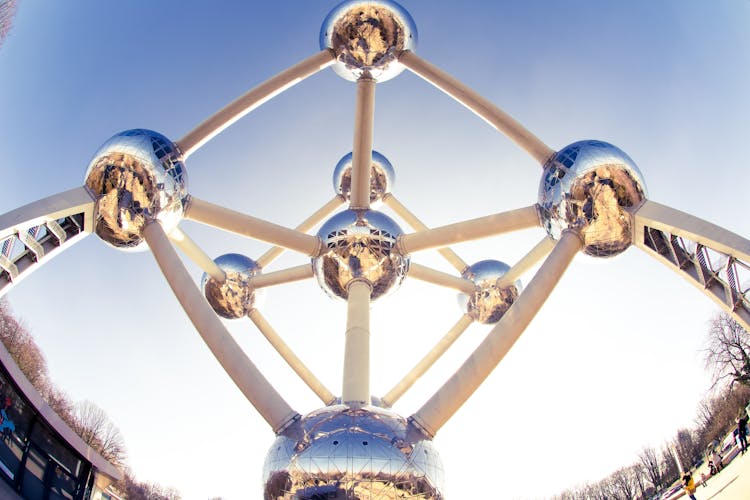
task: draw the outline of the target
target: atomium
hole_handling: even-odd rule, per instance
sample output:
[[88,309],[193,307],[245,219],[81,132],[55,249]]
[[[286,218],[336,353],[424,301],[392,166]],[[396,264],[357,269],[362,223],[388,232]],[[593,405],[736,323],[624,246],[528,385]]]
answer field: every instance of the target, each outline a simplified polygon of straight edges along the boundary
[[[443,469],[432,439],[491,373],[518,340],[576,255],[611,258],[634,246],[685,278],[727,311],[746,328],[750,328],[750,304],[737,276],[750,270],[750,240],[648,199],[643,175],[628,154],[604,141],[585,140],[554,150],[489,101],[416,54],[417,27],[408,12],[391,0],[344,2],[331,11],[320,30],[320,51],[255,87],[173,143],[160,133],[139,129],[119,133],[103,144],[86,170],[84,186],[52,196],[0,216],[0,294],[4,294],[26,274],[48,261],[50,255],[93,233],[120,250],[150,250],[188,317],[224,370],[277,436],[267,455],[263,474],[265,498],[445,498]],[[356,86],[355,139],[351,151],[340,158],[333,175],[335,198],[294,229],[203,201],[187,190],[185,164],[192,153],[231,124],[287,88],[328,67]],[[395,196],[395,167],[372,147],[375,86],[408,70],[435,86],[512,140],[540,166],[536,204],[437,227],[428,227]],[[413,278],[459,293],[461,320],[382,397],[372,396],[370,384],[370,308],[373,302],[398,293],[402,281]],[[327,389],[259,313],[259,288],[315,279],[324,294],[348,303],[341,391]],[[250,318],[295,373],[322,402],[320,408],[300,414],[280,395],[228,331],[222,319]],[[421,378],[472,323],[491,325],[485,337],[453,375],[414,413],[404,418],[393,409],[403,395]],[[514,264],[488,258],[468,265],[450,246],[527,229],[538,230],[539,242]],[[255,259],[234,252],[211,258],[181,231],[183,219],[272,245],[268,252]],[[447,272],[418,264],[414,257],[428,250],[436,250],[454,271]],[[302,265],[268,272],[277,255],[288,250],[302,255]],[[204,271],[198,287],[174,247]],[[530,276],[522,287],[520,277]]]

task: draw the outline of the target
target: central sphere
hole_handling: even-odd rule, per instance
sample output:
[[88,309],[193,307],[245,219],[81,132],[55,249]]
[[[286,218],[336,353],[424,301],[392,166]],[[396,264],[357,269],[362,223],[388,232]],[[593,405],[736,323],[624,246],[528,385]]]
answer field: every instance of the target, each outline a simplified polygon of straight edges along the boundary
[[325,19],[321,28],[320,39],[320,49],[332,48],[338,61],[333,67],[335,72],[347,80],[356,81],[363,77],[382,82],[392,78],[403,71],[403,67],[398,61],[399,54],[405,50],[412,50],[416,47],[417,33],[415,23],[409,14],[402,6],[390,0],[351,0],[342,3],[333,9]]
[[538,206],[542,225],[553,239],[559,239],[564,229],[576,230],[584,242],[583,252],[594,257],[607,257],[616,255],[627,249],[632,242],[631,214],[627,211],[637,208],[646,198],[646,187],[642,175],[630,157],[615,146],[601,141],[587,140],[574,143],[556,153],[546,162],[539,190]]
[[[370,177],[370,206],[381,202],[384,196],[392,190],[395,182],[395,172],[392,165],[385,156],[378,152],[373,150]],[[351,185],[353,165],[353,154],[348,152],[337,164],[334,170],[333,177],[333,185],[337,194],[341,195],[349,202],[351,198]]]
[[183,215],[187,193],[186,174],[181,153],[174,143],[159,133],[143,129],[134,129],[117,134],[108,140],[95,154],[85,174],[85,185],[96,200],[94,231],[103,241],[119,249],[145,249],[142,231],[147,223],[158,220],[167,234],[177,226]]
[[497,285],[498,280],[507,273],[510,268],[507,264],[494,260],[482,260],[468,267],[462,274],[463,278],[471,281],[476,285],[476,289],[472,295],[459,294],[459,304],[474,321],[484,324],[493,324],[498,322],[518,297],[521,290],[521,280],[502,286]]
[[374,300],[393,290],[402,282],[408,271],[409,261],[408,256],[401,255],[396,249],[397,238],[402,232],[399,226],[388,216],[373,210],[355,210],[349,209],[336,214],[323,224],[317,235],[323,242],[323,253],[313,259],[313,268],[319,284],[331,297],[348,299],[348,287],[355,280],[365,280],[372,288],[370,299]]
[[445,499],[443,481],[444,476],[442,462],[432,442],[428,440],[409,441],[407,437],[407,420],[391,411],[373,406],[354,408],[343,405],[333,405],[310,413],[300,420],[301,437],[293,439],[283,435],[277,437],[266,457],[263,474],[265,500],[281,500],[329,498],[344,499],[395,499],[406,498],[426,500],[440,500]]

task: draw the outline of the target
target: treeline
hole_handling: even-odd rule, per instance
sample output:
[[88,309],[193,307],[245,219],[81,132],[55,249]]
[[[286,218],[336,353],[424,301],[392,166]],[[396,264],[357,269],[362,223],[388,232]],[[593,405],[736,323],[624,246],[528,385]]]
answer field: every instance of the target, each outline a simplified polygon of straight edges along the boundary
[[179,500],[181,496],[177,490],[156,484],[137,481],[126,462],[127,456],[124,440],[119,430],[111,421],[105,411],[90,401],[73,403],[68,396],[51,381],[45,358],[26,326],[12,314],[7,301],[0,299],[0,339],[20,369],[50,407],[92,448],[123,472],[123,479],[114,486],[124,498],[135,500]]
[[677,460],[686,468],[691,468],[705,458],[706,449],[721,445],[723,439],[735,425],[735,420],[750,401],[750,334],[727,314],[719,313],[712,320],[705,342],[704,357],[706,368],[711,373],[714,384],[711,393],[698,406],[694,429],[679,429],[672,439],[659,448],[644,447],[638,455],[636,462],[621,468],[599,481],[570,488],[555,496],[552,500],[632,500],[649,498],[665,489],[679,479]]

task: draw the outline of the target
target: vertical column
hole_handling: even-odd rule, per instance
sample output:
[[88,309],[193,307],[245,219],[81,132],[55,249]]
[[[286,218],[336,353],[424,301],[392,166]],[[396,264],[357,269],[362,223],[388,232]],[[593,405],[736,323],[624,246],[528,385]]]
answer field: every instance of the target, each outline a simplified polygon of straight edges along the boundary
[[362,403],[366,404],[370,402],[370,302],[371,286],[365,281],[357,280],[350,283],[348,291],[348,311],[346,332],[342,398],[343,403]]
[[354,130],[354,139],[352,157],[351,197],[350,208],[355,209],[369,209],[370,195],[370,179],[372,163],[373,130],[374,116],[375,81],[368,78],[361,78],[357,83],[357,91]]

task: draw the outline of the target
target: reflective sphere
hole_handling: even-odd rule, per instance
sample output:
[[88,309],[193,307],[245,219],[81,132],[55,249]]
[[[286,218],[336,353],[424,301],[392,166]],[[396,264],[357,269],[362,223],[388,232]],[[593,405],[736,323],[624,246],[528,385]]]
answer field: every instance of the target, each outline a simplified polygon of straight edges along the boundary
[[371,301],[393,290],[402,282],[408,271],[409,258],[396,251],[397,238],[402,232],[399,226],[388,216],[373,210],[345,210],[331,217],[321,228],[318,233],[323,243],[323,253],[313,259],[314,271],[319,284],[330,296],[346,299],[348,295],[348,287],[351,282],[358,279],[364,280],[372,286]]
[[497,323],[517,298],[522,288],[520,279],[511,284],[501,287],[497,287],[497,280],[508,272],[510,267],[503,262],[492,260],[484,260],[471,265],[462,273],[462,277],[473,282],[476,286],[475,292],[470,296],[466,294],[459,294],[459,303],[464,311],[475,321],[485,324],[492,324]]
[[248,279],[260,273],[261,269],[255,261],[245,256],[237,254],[225,254],[215,259],[216,265],[225,272],[226,278],[225,283],[220,283],[205,272],[202,277],[201,285],[204,295],[216,313],[223,318],[234,319],[245,317],[255,306],[257,292],[248,285]]
[[557,239],[566,228],[574,229],[580,234],[584,242],[584,253],[599,257],[606,257],[618,254],[628,248],[632,241],[631,217],[627,210],[638,206],[647,197],[645,184],[642,175],[630,157],[613,145],[599,141],[588,140],[574,143],[559,151],[546,163],[540,185],[538,201],[541,220],[550,237]]
[[[370,204],[373,205],[381,201],[384,195],[392,190],[395,180],[395,172],[390,162],[380,153],[372,150],[372,161],[370,181]],[[350,201],[351,193],[352,157],[352,152],[342,158],[335,167],[333,175],[333,182],[334,190],[339,194],[344,196],[347,201]]]
[[267,454],[264,466],[264,500],[329,498],[346,499],[444,499],[443,468],[439,455],[430,440],[409,441],[406,434],[407,423],[404,418],[388,410],[371,406],[355,409],[342,405],[334,405],[312,412],[300,420],[302,435],[297,441],[282,435],[277,438]]
[[141,232],[147,222],[159,220],[167,233],[176,227],[183,215],[185,199],[187,195],[187,178],[181,154],[176,145],[159,133],[142,129],[136,129],[119,133],[108,140],[95,154],[85,174],[85,185],[96,199],[94,231],[105,242],[119,249],[145,249]]
[[333,9],[325,19],[321,28],[320,39],[320,49],[331,48],[334,52],[338,61],[333,67],[337,74],[350,81],[356,81],[362,77],[372,78],[380,82],[390,79],[402,72],[404,67],[398,62],[398,55],[404,50],[414,50],[417,40],[416,25],[408,12],[398,4],[390,0],[351,0],[342,3]]

